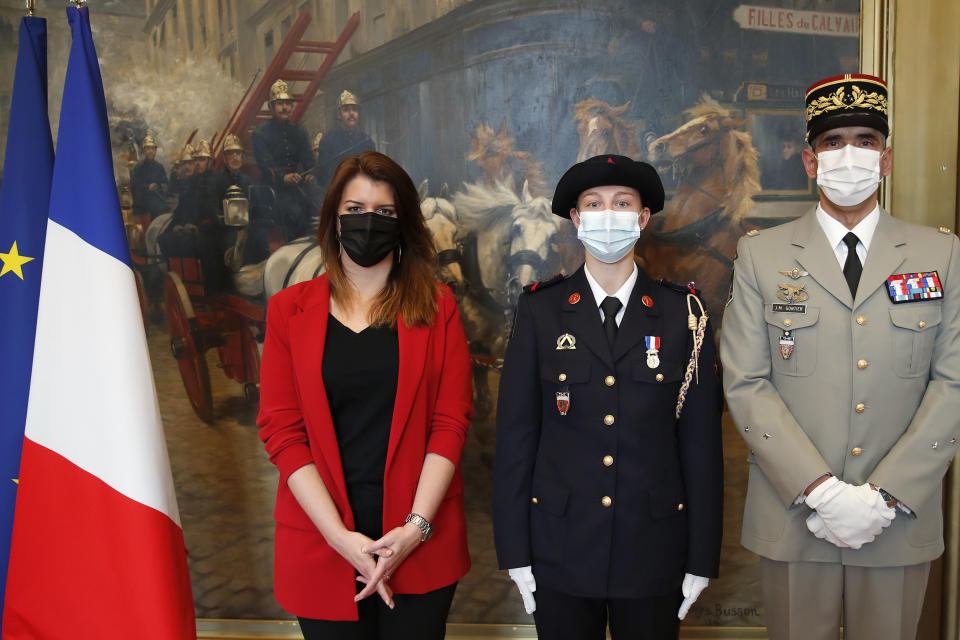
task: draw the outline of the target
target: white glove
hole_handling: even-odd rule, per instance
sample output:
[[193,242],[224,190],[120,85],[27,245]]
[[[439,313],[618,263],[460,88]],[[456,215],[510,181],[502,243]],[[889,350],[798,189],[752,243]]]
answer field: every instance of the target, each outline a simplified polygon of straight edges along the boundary
[[807,527],[817,538],[826,540],[839,548],[851,548],[845,543],[834,535],[832,531],[825,525],[822,518],[818,512],[813,511],[806,520]]
[[508,575],[516,584],[522,598],[527,615],[535,612],[536,608],[536,602],[533,594],[536,590],[536,582],[530,565],[523,567],[513,568],[508,570]]
[[841,541],[853,549],[859,549],[862,545],[873,541],[892,521],[896,514],[892,508],[888,507],[880,493],[866,484],[854,486],[841,481],[831,476],[812,491],[805,499],[806,504],[818,512],[827,528]]
[[709,582],[708,578],[693,575],[686,572],[683,580],[681,589],[684,597],[678,612],[678,619],[683,620],[704,589],[708,586]]

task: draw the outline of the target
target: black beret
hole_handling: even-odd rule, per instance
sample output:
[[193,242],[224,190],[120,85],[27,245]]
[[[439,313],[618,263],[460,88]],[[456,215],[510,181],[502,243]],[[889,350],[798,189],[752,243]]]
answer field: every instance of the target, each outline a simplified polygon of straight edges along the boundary
[[875,129],[885,136],[889,134],[888,117],[887,85],[884,80],[878,77],[864,74],[845,74],[824,79],[810,86],[806,94],[807,141],[812,144],[821,133],[831,129],[850,126],[865,126]]
[[662,210],[664,205],[664,189],[657,171],[649,164],[623,156],[606,154],[590,158],[574,165],[566,171],[558,183],[552,202],[552,210],[555,215],[569,218],[571,209],[575,208],[580,194],[593,187],[614,185],[632,187],[639,192],[643,206],[648,207],[653,214]]

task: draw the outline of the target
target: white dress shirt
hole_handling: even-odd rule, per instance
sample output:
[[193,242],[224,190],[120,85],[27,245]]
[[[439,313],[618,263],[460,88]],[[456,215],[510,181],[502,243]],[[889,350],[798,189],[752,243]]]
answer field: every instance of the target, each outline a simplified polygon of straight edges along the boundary
[[846,261],[848,250],[847,246],[843,239],[848,232],[854,233],[859,239],[856,249],[861,265],[864,264],[872,239],[879,221],[880,213],[879,204],[875,207],[873,211],[861,220],[853,229],[849,229],[839,221],[828,214],[818,204],[816,212],[817,220],[824,232],[833,250],[842,269]]
[[[629,299],[638,277],[638,268],[635,262],[631,274],[624,283],[613,295],[621,301],[622,306],[615,316],[615,321],[618,327],[624,315]],[[587,267],[585,266],[584,271],[592,292],[602,320],[604,320],[604,315],[600,305],[608,295],[601,286],[594,278]]]

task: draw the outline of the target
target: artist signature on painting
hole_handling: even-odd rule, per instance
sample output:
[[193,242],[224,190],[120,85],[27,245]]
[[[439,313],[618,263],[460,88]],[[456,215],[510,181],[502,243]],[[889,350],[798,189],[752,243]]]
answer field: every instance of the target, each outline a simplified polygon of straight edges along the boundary
[[718,603],[709,605],[694,605],[691,610],[692,618],[696,619],[698,624],[704,624],[708,625],[728,623],[731,619],[762,618],[762,609],[759,607],[749,607],[725,605]]

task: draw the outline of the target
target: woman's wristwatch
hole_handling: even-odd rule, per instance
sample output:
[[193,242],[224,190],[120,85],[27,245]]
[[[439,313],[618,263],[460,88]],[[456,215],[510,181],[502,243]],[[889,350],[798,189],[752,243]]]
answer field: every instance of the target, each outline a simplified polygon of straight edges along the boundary
[[430,539],[433,534],[433,527],[430,522],[418,514],[414,513],[410,513],[406,518],[404,524],[411,523],[415,524],[421,530],[421,536],[420,541],[424,542]]

